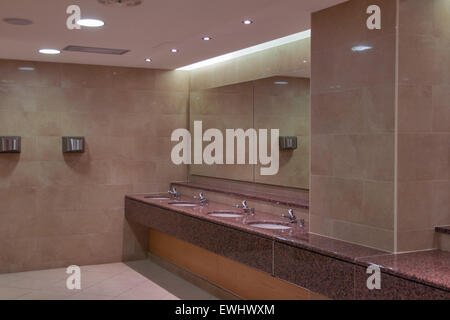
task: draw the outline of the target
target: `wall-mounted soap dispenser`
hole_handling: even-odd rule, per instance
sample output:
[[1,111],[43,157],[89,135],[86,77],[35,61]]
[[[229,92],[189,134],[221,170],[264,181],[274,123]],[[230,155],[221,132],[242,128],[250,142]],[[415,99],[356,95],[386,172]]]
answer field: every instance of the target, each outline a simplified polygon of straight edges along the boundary
[[20,153],[21,151],[21,137],[19,136],[1,136],[0,139],[0,153]]
[[297,137],[295,136],[280,136],[279,139],[279,146],[280,150],[293,150],[297,149]]
[[62,149],[63,153],[83,153],[85,149],[85,138],[83,137],[62,137]]

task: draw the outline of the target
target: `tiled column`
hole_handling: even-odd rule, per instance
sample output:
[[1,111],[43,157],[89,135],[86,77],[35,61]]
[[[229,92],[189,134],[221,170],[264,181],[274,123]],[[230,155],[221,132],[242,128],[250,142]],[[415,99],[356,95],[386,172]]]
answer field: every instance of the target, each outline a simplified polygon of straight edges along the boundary
[[[353,0],[312,14],[312,44],[311,95],[311,161],[310,228],[311,232],[393,252],[395,232],[395,200],[395,107],[396,1]],[[380,6],[382,13],[382,30],[370,30],[366,27],[367,7],[374,4]],[[359,52],[363,46],[367,49]]]
[[[400,252],[432,248],[436,246],[434,225],[450,224],[449,150],[450,146],[450,71],[450,2],[443,0],[382,0],[376,1],[354,0],[313,14],[312,19],[311,190],[310,219],[312,232],[385,250]],[[369,30],[366,26],[366,8],[374,3],[381,8],[381,30]]]

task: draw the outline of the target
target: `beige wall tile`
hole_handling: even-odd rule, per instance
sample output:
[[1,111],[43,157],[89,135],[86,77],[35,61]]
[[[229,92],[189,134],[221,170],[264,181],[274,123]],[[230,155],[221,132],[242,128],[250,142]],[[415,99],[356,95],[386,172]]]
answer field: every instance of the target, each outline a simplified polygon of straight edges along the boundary
[[310,209],[311,215],[315,215],[348,221],[356,222],[360,222],[362,218],[363,200],[363,182],[358,180],[329,177],[315,176],[311,176],[311,182]]
[[400,182],[398,188],[398,229],[402,231],[405,230],[413,230],[428,229],[432,228],[433,196],[431,182],[425,182]]
[[450,86],[446,85],[436,85],[432,87],[432,105],[433,109],[432,116],[432,128],[434,132],[450,132]]
[[[60,75],[61,65],[51,63],[35,62],[25,61],[3,60],[0,63],[0,71],[2,83],[10,84],[14,84],[38,87],[59,86],[61,83],[61,73]],[[23,66],[35,68],[33,72],[21,71],[18,68]]]
[[[154,70],[0,60],[0,129],[0,135],[22,135],[22,154],[0,156],[0,239],[0,272],[7,272],[66,266],[72,264],[90,264],[119,261],[124,253],[128,257],[145,257],[145,250],[136,245],[134,232],[146,233],[142,230],[126,228],[124,218],[124,195],[133,192],[151,192],[167,190],[171,180],[186,180],[187,166],[169,166],[171,149],[170,134],[177,127],[187,128],[188,92],[188,73]],[[61,139],[62,135],[86,137],[86,152],[82,154],[62,154]],[[17,69],[21,65],[34,66],[34,72],[22,72]],[[125,250],[127,238],[132,240],[132,250]]]
[[447,180],[449,169],[449,134],[431,134],[398,134],[398,175],[399,181],[430,180]]
[[398,232],[398,245],[397,252],[404,252],[424,250],[428,249],[437,248],[438,243],[437,240],[437,235],[434,229],[423,230],[419,230],[403,231]]
[[429,109],[432,103],[432,86],[399,85],[398,118],[398,132],[430,132],[432,129],[432,124],[433,114]]

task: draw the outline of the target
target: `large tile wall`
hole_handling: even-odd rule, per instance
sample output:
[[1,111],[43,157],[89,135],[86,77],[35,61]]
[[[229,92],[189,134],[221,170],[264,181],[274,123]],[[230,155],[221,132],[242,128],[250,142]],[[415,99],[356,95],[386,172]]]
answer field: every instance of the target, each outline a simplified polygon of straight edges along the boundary
[[433,227],[440,225],[450,225],[450,51],[450,2],[445,0],[399,0],[399,67],[398,88],[399,92],[398,105],[398,251],[408,251],[432,248],[437,245],[437,236]]
[[[395,77],[396,1],[382,1],[354,0],[312,14],[311,71],[311,176],[310,199],[310,230],[314,233],[390,251],[394,250],[395,226],[394,222],[395,140]],[[367,7],[374,4],[379,5],[383,14],[381,30],[370,30],[366,29]],[[372,50],[360,51],[352,51],[353,47],[361,45],[372,46]]]
[[[140,256],[146,240],[139,237],[139,227],[124,220],[124,194],[131,193],[155,192],[167,190],[170,181],[187,179],[187,166],[174,166],[170,160],[171,145],[170,138],[172,130],[187,127],[189,81],[187,73],[142,69],[0,60],[0,135],[22,135],[22,154],[0,154],[0,273],[65,266],[72,264],[91,264],[121,261],[123,257],[130,258]],[[61,148],[61,136],[86,136],[87,151],[83,154],[63,154]],[[35,71],[19,71],[21,66],[34,67]]]

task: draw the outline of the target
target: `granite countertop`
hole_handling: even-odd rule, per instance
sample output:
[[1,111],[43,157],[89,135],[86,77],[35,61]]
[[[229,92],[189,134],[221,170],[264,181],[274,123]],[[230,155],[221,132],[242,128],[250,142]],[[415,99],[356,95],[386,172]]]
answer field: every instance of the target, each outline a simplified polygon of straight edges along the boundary
[[[242,218],[225,218],[213,217],[207,214],[214,211],[228,211],[242,213],[242,210],[222,204],[211,202],[207,206],[189,207],[176,207],[168,203],[174,201],[196,202],[192,198],[182,197],[178,199],[160,200],[146,198],[147,194],[138,195],[126,195],[127,198],[164,209],[168,209],[175,212],[229,227],[270,239],[296,247],[339,259],[345,261],[363,266],[374,264],[379,265],[381,269],[387,273],[445,290],[450,291],[450,252],[435,250],[401,254],[394,254],[314,234],[308,233],[308,223],[303,228],[297,224],[290,224],[288,219],[279,218],[270,214],[258,211],[255,216],[246,215]],[[248,224],[253,222],[265,222],[286,223],[292,229],[284,230],[270,230],[255,228]],[[161,196],[167,197],[167,193]]]
[[388,273],[406,278],[445,290],[450,291],[450,252],[438,250],[430,250],[417,252],[394,254],[389,254],[363,258],[359,260],[371,264],[379,265],[382,270]]

